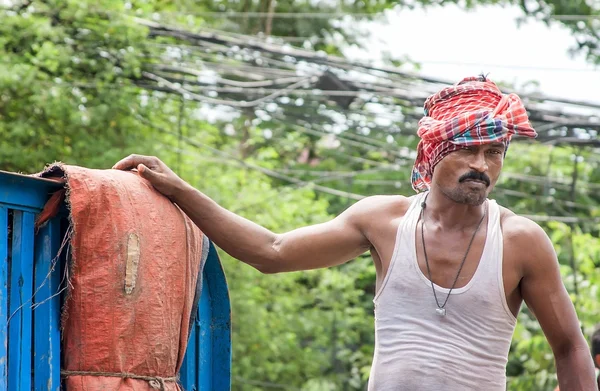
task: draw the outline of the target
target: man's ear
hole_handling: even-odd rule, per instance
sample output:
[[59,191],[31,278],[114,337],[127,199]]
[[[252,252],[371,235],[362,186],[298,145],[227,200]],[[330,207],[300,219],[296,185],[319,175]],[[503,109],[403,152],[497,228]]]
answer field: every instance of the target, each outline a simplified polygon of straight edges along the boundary
[[594,360],[596,368],[600,368],[600,354],[596,354],[598,355],[595,355]]

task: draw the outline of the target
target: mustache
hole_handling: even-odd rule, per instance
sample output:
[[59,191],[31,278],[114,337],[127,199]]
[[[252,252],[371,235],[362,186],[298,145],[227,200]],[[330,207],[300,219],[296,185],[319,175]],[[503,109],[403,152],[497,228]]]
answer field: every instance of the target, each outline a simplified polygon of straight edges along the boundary
[[461,183],[467,180],[475,180],[482,181],[487,185],[485,186],[490,186],[491,181],[489,177],[484,173],[479,172],[475,171],[471,171],[467,173],[462,175],[459,179],[459,183]]

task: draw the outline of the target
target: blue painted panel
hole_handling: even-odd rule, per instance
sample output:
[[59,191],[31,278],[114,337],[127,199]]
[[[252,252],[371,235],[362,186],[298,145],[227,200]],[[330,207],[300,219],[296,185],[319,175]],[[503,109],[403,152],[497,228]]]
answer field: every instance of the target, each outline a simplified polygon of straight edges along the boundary
[[180,381],[185,391],[197,391],[197,368],[198,364],[197,347],[197,337],[198,333],[196,324],[194,324],[192,328],[192,332],[189,339],[184,360],[182,366],[180,373]]
[[8,343],[7,315],[8,309],[8,213],[7,208],[0,206],[0,391],[5,391],[8,389],[7,378],[8,369],[7,365]]
[[200,390],[223,391],[229,391],[231,384],[231,354],[230,305],[226,280],[215,247],[210,243],[208,256],[204,268],[202,290],[198,306],[198,314],[192,335],[189,342],[184,364],[180,373],[183,387],[188,391]]
[[12,254],[10,268],[10,293],[8,335],[9,342],[8,347],[8,390],[31,390],[31,367],[32,357],[31,353],[32,329],[32,320],[31,299],[33,292],[32,283],[34,236],[34,214],[29,212],[14,211],[13,218],[13,233]]
[[35,244],[35,259],[34,284],[36,291],[34,298],[35,308],[33,312],[33,318],[35,327],[34,331],[33,344],[34,390],[60,391],[60,298],[58,294],[60,281],[60,265],[57,256],[60,246],[60,220],[56,217],[42,227],[36,237]]
[[214,356],[212,338],[212,328],[213,316],[211,305],[212,305],[211,298],[210,285],[206,271],[210,257],[210,252],[205,268],[205,275],[203,287],[198,309],[199,313],[198,316],[199,326],[197,331],[198,333],[198,366],[197,375],[198,373],[197,383],[200,390],[209,390],[221,391],[213,387],[214,378],[213,367]]
[[[210,389],[216,391],[229,391],[231,387],[231,315],[229,294],[226,279],[216,249],[211,242],[210,249],[204,270],[206,284],[203,289],[207,288],[210,293],[210,303],[211,313],[210,330],[212,343],[211,350],[212,357],[211,362],[211,373],[212,383]],[[201,337],[202,335],[202,322],[201,324]],[[202,347],[202,341],[200,343]]]
[[29,210],[34,211],[42,209],[46,202],[50,193],[57,190],[63,186],[62,184],[49,180],[0,171],[0,203],[8,207],[23,210]]

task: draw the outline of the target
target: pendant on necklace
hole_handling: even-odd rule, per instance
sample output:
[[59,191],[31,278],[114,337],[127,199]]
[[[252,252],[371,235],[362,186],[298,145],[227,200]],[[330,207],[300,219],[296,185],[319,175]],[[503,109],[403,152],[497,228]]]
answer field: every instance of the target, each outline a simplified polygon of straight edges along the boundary
[[445,316],[446,314],[446,309],[444,308],[437,308],[436,310],[436,314],[439,316]]

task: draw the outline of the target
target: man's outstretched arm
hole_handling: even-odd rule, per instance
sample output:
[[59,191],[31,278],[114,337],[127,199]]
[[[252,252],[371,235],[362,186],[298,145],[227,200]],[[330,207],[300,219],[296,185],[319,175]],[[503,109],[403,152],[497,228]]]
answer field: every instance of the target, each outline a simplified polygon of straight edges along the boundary
[[522,254],[528,254],[523,263],[523,277],[521,281],[521,295],[537,319],[553,351],[555,359],[560,390],[577,391],[586,391],[597,390],[593,363],[589,348],[581,331],[576,312],[562,281],[559,269],[559,264],[552,243],[542,228],[533,222],[522,217],[515,216],[510,218],[510,230],[514,238],[515,245],[522,247]]
[[227,210],[202,193],[183,181],[158,158],[138,155],[132,155],[117,163],[113,168],[124,170],[137,169],[140,176],[146,179],[159,191],[176,203],[205,234],[218,246],[235,258],[248,264],[265,273],[305,270],[332,266],[346,262],[360,255],[369,249],[370,243],[362,232],[361,223],[368,208],[369,200],[362,200],[331,221],[298,229],[282,234],[276,234],[265,228]]

